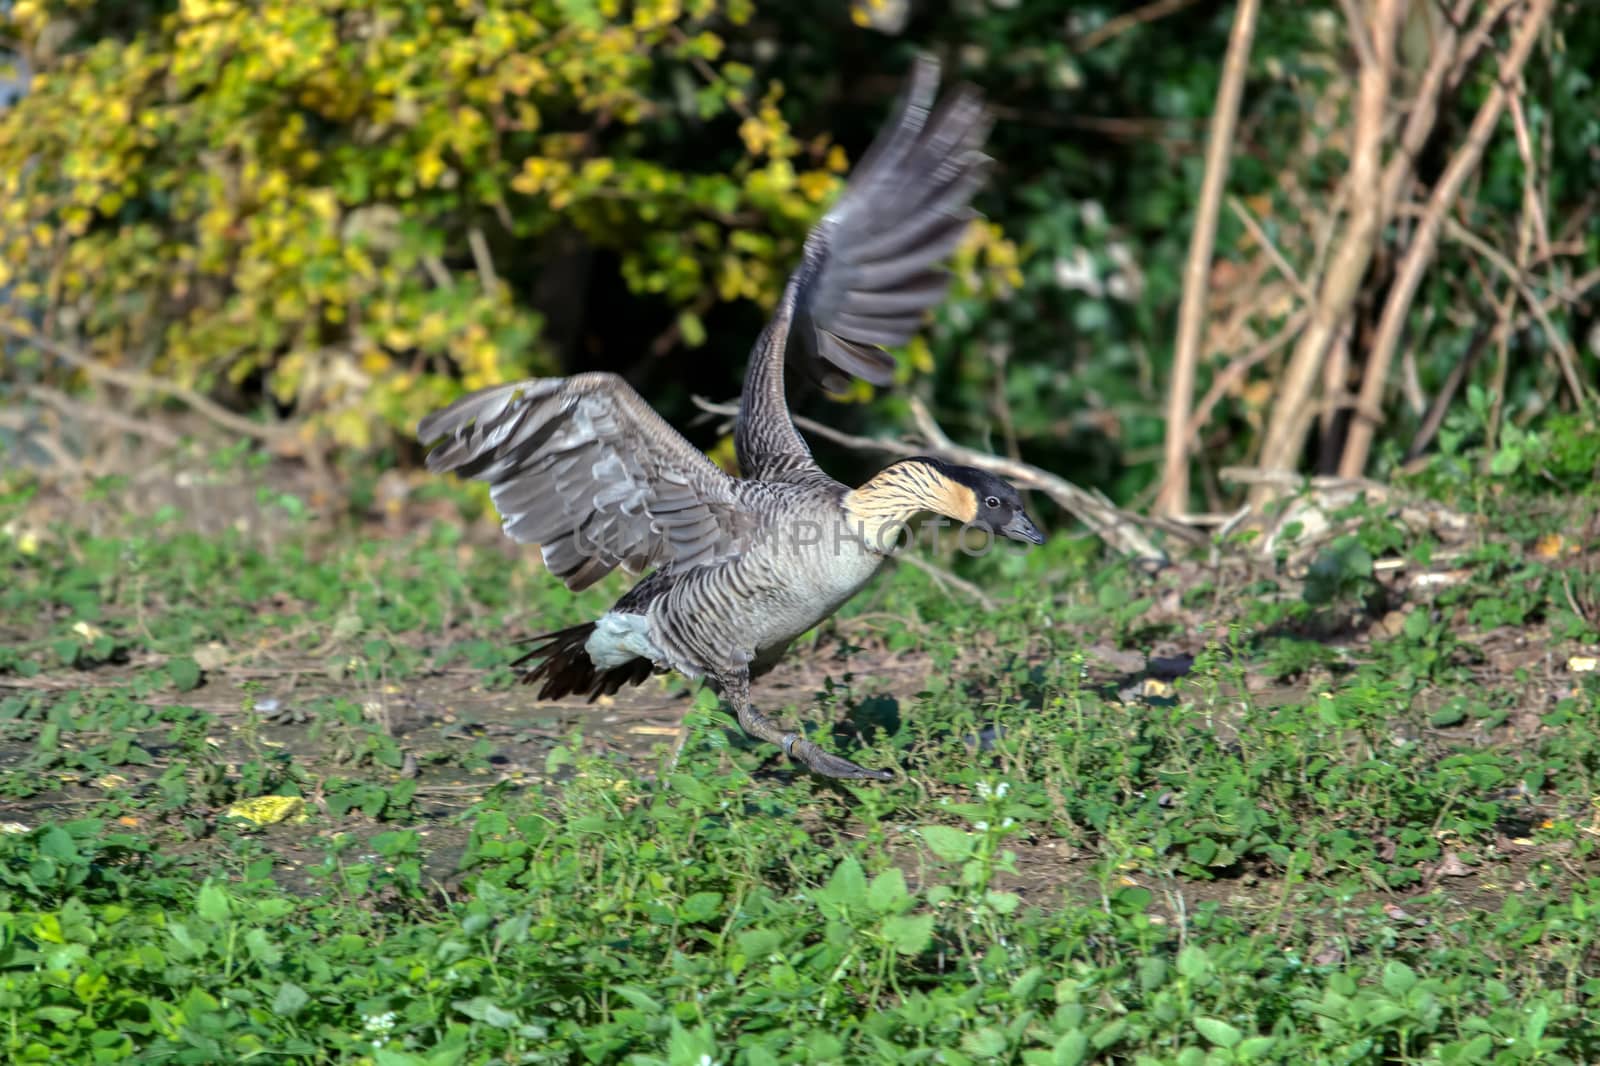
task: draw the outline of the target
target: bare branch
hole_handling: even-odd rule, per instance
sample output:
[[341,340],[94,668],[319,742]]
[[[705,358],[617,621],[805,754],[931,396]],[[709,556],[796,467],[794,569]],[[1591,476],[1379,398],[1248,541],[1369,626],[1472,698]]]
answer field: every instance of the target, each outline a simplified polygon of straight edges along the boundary
[[1079,53],[1087,52],[1139,25],[1167,17],[1195,4],[1198,0],[1154,0],[1138,8],[1110,19],[1097,28],[1086,33],[1072,43],[1073,50]]
[[145,419],[134,418],[103,405],[83,402],[53,388],[37,385],[24,386],[27,395],[62,414],[104,428],[109,428],[147,438],[166,448],[175,448],[180,442],[179,436],[158,423]]
[[30,330],[0,319],[0,333],[29,344],[96,379],[129,389],[146,391],[177,399],[208,419],[223,427],[259,440],[274,442],[284,439],[290,431],[286,427],[263,425],[228,411],[206,397],[184,386],[132,371],[103,366],[86,354],[60,342],[41,336]]
[[937,584],[946,589],[953,589],[973,599],[986,611],[992,611],[997,607],[996,602],[979,587],[948,570],[910,552],[899,552],[894,556],[895,562],[904,562],[925,573]]
[[1314,301],[1315,295],[1266,233],[1261,224],[1239,198],[1231,195],[1227,200],[1228,205],[1285,280],[1289,282],[1309,307]]
[[1533,291],[1524,272],[1486,241],[1452,218],[1444,217],[1443,224],[1444,234],[1474,250],[1499,271],[1511,283],[1538,323],[1555,352],[1566,383],[1580,409],[1587,409],[1589,396],[1582,387],[1578,373],[1578,356],[1569,339],[1557,329],[1542,301]]
[[1295,337],[1305,324],[1309,313],[1303,309],[1293,314],[1277,333],[1262,341],[1246,354],[1235,359],[1215,378],[1191,419],[1188,429],[1188,446],[1191,450],[1197,446],[1200,433],[1209,420],[1213,410],[1227,391],[1255,366],[1269,358]]
[[1506,104],[1509,86],[1514,86],[1551,10],[1552,0],[1530,0],[1510,47],[1501,62],[1497,82],[1474,119],[1466,139],[1450,159],[1429,198],[1428,204],[1390,289],[1369,354],[1360,394],[1339,468],[1342,476],[1357,477],[1364,471],[1377,423],[1381,418],[1380,405],[1390,366],[1421,277],[1432,261],[1447,210],[1454,204],[1464,183],[1475,170]]
[[[1380,173],[1384,120],[1390,93],[1390,76],[1400,11],[1400,0],[1373,0],[1370,40],[1374,61],[1361,67],[1354,124],[1349,181],[1351,213],[1323,277],[1307,328],[1301,333],[1283,377],[1275,409],[1264,436],[1259,463],[1266,469],[1289,470],[1295,466],[1309,430],[1313,390],[1331,346],[1342,331],[1377,244],[1385,218],[1382,193],[1386,176]],[[1271,482],[1257,482],[1251,493],[1252,502],[1258,504],[1273,494]]]
[[480,281],[485,293],[493,293],[498,285],[498,279],[486,238],[481,228],[473,225],[468,231],[467,236],[468,243]]
[[1495,331],[1486,326],[1480,326],[1470,341],[1467,350],[1456,362],[1428,408],[1410,446],[1405,454],[1406,463],[1420,457],[1436,435],[1453,400],[1470,371],[1485,350]]
[[1171,379],[1169,383],[1163,481],[1154,506],[1157,513],[1170,515],[1186,510],[1189,492],[1187,430],[1204,327],[1218,216],[1228,173],[1241,96],[1259,9],[1259,0],[1240,0],[1230,35],[1209,134],[1205,171],[1186,265]]
[[1416,159],[1431,136],[1444,93],[1458,83],[1460,74],[1465,71],[1488,40],[1493,27],[1511,6],[1521,0],[1499,0],[1479,21],[1464,41],[1460,39],[1457,28],[1464,24],[1477,0],[1459,0],[1441,28],[1430,62],[1421,79],[1396,150],[1384,172],[1382,193],[1384,218],[1392,217],[1413,177]]
[[1355,0],[1340,0],[1349,29],[1352,45],[1363,68],[1377,65],[1378,60],[1364,20]]

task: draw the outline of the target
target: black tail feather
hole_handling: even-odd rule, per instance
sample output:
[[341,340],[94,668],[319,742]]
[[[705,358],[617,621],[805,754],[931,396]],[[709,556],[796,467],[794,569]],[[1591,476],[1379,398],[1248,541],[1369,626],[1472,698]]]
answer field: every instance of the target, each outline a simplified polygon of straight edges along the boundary
[[528,638],[520,643],[531,643],[537,645],[512,663],[513,668],[521,668],[520,681],[525,684],[543,683],[538,693],[539,699],[558,699],[572,694],[585,695],[591,704],[602,695],[613,695],[624,686],[640,684],[653,673],[653,663],[641,658],[602,671],[591,661],[585,646],[595,627],[595,622],[587,622],[569,628]]

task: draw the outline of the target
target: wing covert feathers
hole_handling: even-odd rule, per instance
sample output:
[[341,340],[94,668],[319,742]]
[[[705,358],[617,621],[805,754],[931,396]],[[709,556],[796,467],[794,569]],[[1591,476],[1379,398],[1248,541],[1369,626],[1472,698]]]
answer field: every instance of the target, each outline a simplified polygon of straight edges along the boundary
[[740,505],[735,482],[686,441],[618,377],[604,372],[563,378],[537,379],[481,390],[422,420],[417,431],[422,442],[441,441],[427,456],[428,469],[485,481],[511,539],[539,544],[547,567],[575,591],[589,586],[619,565],[636,575],[653,566],[675,571],[711,564],[740,553],[753,519]]

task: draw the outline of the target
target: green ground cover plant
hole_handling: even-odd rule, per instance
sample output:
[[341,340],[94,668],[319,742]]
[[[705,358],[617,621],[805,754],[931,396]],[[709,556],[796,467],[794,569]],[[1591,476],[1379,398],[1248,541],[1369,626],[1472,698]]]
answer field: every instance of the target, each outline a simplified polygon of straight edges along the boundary
[[224,532],[196,532],[191,516],[120,477],[70,491],[33,476],[8,479],[0,508],[0,1042],[9,1061],[461,1063],[1080,1062],[1584,1062],[1596,1059],[1600,692],[1592,667],[1600,576],[1577,530],[1593,527],[1592,494],[1552,501],[1534,494],[1588,438],[1556,425],[1492,486],[1441,461],[1402,489],[1473,517],[1464,539],[1398,524],[1391,503],[1352,502],[1318,543],[1306,534],[1272,556],[1238,547],[1158,572],[1098,564],[1094,543],[1058,535],[1044,550],[957,561],[1000,604],[993,612],[906,566],[885,577],[774,675],[774,707],[899,778],[881,787],[830,786],[747,743],[708,694],[665,680],[596,707],[541,706],[512,682],[513,637],[564,623],[609,601],[610,582],[575,598],[471,521],[475,502],[436,485],[412,494],[398,529],[353,509],[320,508],[269,458],[238,452],[197,466],[195,476],[260,487]]

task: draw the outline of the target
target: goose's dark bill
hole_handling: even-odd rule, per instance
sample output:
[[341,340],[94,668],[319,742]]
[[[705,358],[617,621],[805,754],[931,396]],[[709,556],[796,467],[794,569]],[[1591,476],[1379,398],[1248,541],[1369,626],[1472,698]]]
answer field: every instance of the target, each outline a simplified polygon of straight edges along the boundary
[[1009,539],[1034,544],[1042,544],[1046,539],[1024,512],[1018,510],[1009,522],[1002,526],[1000,532]]

